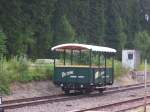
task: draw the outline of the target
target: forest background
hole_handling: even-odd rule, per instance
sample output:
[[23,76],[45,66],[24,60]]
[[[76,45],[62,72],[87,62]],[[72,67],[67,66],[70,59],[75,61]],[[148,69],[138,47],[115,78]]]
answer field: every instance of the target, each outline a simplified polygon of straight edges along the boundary
[[53,54],[51,53],[50,48],[56,45],[69,42],[84,43],[111,47],[117,49],[118,53],[117,58],[121,60],[121,49],[136,49],[141,50],[143,58],[146,58],[150,59],[150,22],[145,20],[145,14],[149,14],[149,10],[148,8],[150,5],[149,0],[0,0],[0,56],[6,56],[8,59],[13,56],[18,56],[25,55],[29,58],[35,59],[40,58],[51,58]]

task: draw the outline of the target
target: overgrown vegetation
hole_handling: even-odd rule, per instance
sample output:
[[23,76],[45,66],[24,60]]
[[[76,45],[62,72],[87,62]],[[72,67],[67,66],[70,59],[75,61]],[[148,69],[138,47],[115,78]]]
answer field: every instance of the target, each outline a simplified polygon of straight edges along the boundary
[[49,64],[36,64],[26,58],[22,56],[23,57],[16,57],[9,59],[11,60],[6,60],[5,58],[1,58],[0,63],[0,91],[3,95],[3,93],[8,94],[9,92],[9,87],[11,83],[15,82],[19,82],[23,83],[27,82],[43,80],[51,79],[53,72],[53,65]]
[[[138,70],[144,71],[145,69],[145,63],[143,61],[138,68]],[[150,71],[150,64],[147,64],[147,71]]]
[[129,70],[130,69],[124,68],[122,67],[122,63],[119,61],[115,60],[115,64],[114,69],[115,79],[117,79],[124,75],[128,74]]
[[[150,32],[149,21],[145,21],[145,13],[149,14],[149,10],[147,10],[150,5],[149,0],[39,0],[0,0],[0,56],[6,56],[8,60],[4,58],[0,60],[0,91],[8,94],[9,88],[9,84],[15,81],[24,82],[28,82],[34,80],[44,80],[52,76],[53,65],[45,64],[36,64],[29,60],[24,57],[17,57],[11,58],[11,56],[16,56],[27,55],[30,59],[45,58],[53,57],[53,53],[49,52],[51,47],[57,44],[72,42],[83,43],[98,45],[102,46],[102,45],[110,47],[117,49],[117,59],[121,60],[121,49],[136,49],[141,50],[142,54],[142,59],[147,58],[149,63],[150,55]],[[127,70],[121,68],[121,63],[118,61],[116,61],[115,70],[116,77],[119,77],[121,74],[126,72]],[[81,64],[89,64],[88,58],[89,58],[88,54],[84,54],[80,57],[75,58],[75,64],[80,59]],[[93,63],[97,65],[99,64],[97,55],[95,55]],[[104,63],[104,59],[105,58],[101,57],[101,64]],[[141,65],[139,69],[143,69],[143,65]],[[70,64],[70,61],[66,62]]]

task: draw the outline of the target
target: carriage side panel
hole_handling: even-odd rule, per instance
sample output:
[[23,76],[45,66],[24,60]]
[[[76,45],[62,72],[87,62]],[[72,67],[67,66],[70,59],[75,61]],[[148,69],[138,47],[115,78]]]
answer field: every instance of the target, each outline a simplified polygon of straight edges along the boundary
[[73,89],[76,88],[80,88],[82,84],[83,88],[84,87],[88,86],[90,83],[93,83],[93,72],[91,68],[81,67],[57,67],[55,68],[54,79],[53,77],[54,82],[56,85],[60,85],[63,84],[63,86],[68,86],[67,88]]

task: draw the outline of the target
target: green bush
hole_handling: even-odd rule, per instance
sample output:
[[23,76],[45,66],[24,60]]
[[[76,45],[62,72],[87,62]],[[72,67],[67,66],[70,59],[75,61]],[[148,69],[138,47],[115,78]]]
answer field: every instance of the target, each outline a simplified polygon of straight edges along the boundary
[[122,67],[121,62],[115,60],[114,73],[116,78],[120,77],[122,74]]
[[4,60],[0,60],[0,94],[8,94],[10,90],[9,86],[10,82],[10,80],[8,72],[3,65],[4,65]]
[[[144,71],[145,69],[145,63],[141,63],[138,67],[138,70]],[[147,70],[150,71],[150,64],[147,64]]]
[[115,60],[115,61],[114,65],[115,63],[114,67],[114,71],[115,77],[116,79],[122,76],[123,75],[127,74],[129,71],[129,69],[125,68],[122,67],[122,63],[119,61]]
[[[10,88],[9,88],[11,83],[16,82],[26,83],[27,82],[43,80],[47,80],[52,78],[53,70],[53,65],[49,64],[36,64],[33,62],[32,62],[25,57],[23,56],[19,57],[14,57],[9,60],[4,59],[6,58],[1,58],[0,61],[0,93],[3,94],[8,94],[10,90]],[[31,66],[32,64],[36,66]]]

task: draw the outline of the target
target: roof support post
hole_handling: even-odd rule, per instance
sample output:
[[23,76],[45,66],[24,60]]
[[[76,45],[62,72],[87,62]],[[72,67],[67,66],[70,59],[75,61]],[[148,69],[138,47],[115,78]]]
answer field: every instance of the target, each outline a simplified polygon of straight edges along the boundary
[[63,56],[64,60],[64,65],[66,65],[65,61],[66,63],[66,50],[64,48],[64,58]]
[[70,58],[71,62],[71,66],[73,63],[73,50],[71,48],[71,54]]
[[113,53],[112,60],[112,84],[114,80],[114,55]]
[[92,63],[92,50],[90,50],[89,55],[90,60],[89,58],[90,62],[89,63],[91,69]]
[[81,63],[81,50],[79,50],[79,57],[80,55],[79,60],[80,65]]
[[106,53],[104,53],[105,61],[105,86],[106,84],[106,72],[107,68],[106,70],[107,64],[107,58]]
[[53,56],[54,60],[54,71],[55,69],[56,65],[56,61],[55,57],[56,58],[55,54],[56,56],[56,52],[55,49],[53,55],[54,53],[54,57]]
[[100,70],[100,60],[101,62],[100,57],[100,52],[98,52],[98,66]]

